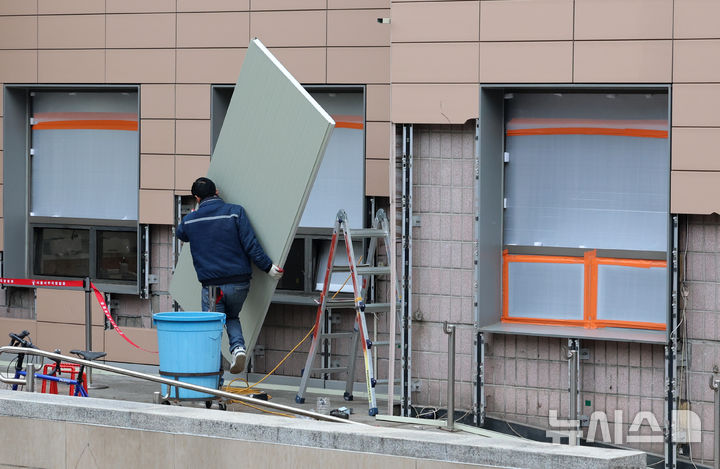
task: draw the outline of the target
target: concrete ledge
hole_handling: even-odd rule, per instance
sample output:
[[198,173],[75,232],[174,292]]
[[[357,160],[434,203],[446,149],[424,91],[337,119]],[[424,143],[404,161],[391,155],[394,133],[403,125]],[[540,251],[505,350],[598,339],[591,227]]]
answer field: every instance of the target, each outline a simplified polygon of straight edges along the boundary
[[367,453],[386,456],[492,466],[539,469],[544,468],[612,469],[645,467],[646,456],[644,452],[581,447],[479,437],[475,435],[421,431],[379,427],[364,427],[254,414],[141,403],[0,390],[0,417],[36,419],[123,429],[216,438],[299,447]]

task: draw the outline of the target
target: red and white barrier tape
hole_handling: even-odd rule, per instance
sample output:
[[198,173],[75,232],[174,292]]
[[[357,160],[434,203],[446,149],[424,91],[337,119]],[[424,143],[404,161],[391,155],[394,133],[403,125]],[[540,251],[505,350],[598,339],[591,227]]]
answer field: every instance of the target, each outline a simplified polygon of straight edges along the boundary
[[[84,281],[80,281],[50,280],[18,279],[4,278],[0,278],[0,284],[15,286],[37,286],[79,288],[84,288]],[[156,351],[150,351],[134,343],[121,329],[114,320],[106,303],[103,295],[91,281],[90,286],[94,292],[97,300],[106,317],[118,334],[131,345],[139,349],[149,353],[159,353]]]

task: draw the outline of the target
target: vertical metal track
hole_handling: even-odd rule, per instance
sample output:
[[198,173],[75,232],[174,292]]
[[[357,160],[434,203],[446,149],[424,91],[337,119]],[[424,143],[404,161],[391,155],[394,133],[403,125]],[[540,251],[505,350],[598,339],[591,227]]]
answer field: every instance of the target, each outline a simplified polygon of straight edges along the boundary
[[677,462],[677,450],[674,440],[674,431],[672,419],[673,412],[676,408],[677,390],[677,356],[678,342],[677,338],[678,332],[678,270],[679,266],[678,249],[678,228],[679,218],[675,214],[672,218],[672,248],[671,263],[672,267],[671,290],[671,305],[669,313],[669,330],[668,341],[665,347],[665,402],[666,406],[664,423],[665,427],[665,469],[675,469]]
[[402,183],[402,194],[401,203],[402,209],[401,230],[402,240],[401,261],[402,267],[401,290],[402,342],[401,361],[401,388],[402,396],[401,401],[402,415],[407,417],[411,416],[411,394],[412,390],[411,359],[412,339],[411,341],[412,311],[411,299],[412,289],[412,196],[413,125],[403,125]]
[[143,260],[143,283],[141,293],[141,299],[148,299],[150,295],[149,290],[150,254],[149,225],[142,225],[143,241],[144,248],[142,256]]
[[479,239],[479,211],[480,189],[479,181],[480,161],[480,149],[479,145],[480,137],[479,125],[481,120],[476,119],[475,124],[474,169],[474,230],[475,236],[473,252],[473,301],[473,305],[475,332],[473,359],[475,367],[473,386],[475,391],[472,396],[473,402],[473,423],[478,426],[484,426],[485,418],[484,355],[485,336],[479,329],[480,320],[479,315]]

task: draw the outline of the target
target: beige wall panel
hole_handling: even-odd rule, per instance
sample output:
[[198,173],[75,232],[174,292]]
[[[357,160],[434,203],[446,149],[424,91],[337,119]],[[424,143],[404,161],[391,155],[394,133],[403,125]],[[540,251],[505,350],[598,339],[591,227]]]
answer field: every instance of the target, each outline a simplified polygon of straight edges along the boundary
[[139,222],[149,224],[174,225],[174,198],[173,191],[165,190],[139,190]]
[[78,14],[101,13],[105,13],[106,0],[64,0],[60,1],[56,0],[38,0],[38,14]]
[[[52,351],[56,349],[60,349],[62,354],[73,356],[70,352],[72,350],[86,350],[85,325],[80,325],[38,321],[36,339],[32,342],[41,349]],[[92,326],[92,351],[104,351],[104,332],[102,326]]]
[[140,189],[174,189],[174,155],[152,155],[142,154],[140,161]]
[[720,127],[720,113],[717,112],[720,107],[720,84],[679,84],[673,86],[672,109],[672,126],[696,126],[700,127],[715,126]]
[[107,13],[144,13],[167,12],[175,12],[176,0],[107,0]]
[[479,43],[427,43],[415,44],[409,43],[407,44],[394,44],[392,48],[391,73],[392,83],[476,83],[478,79],[478,63]]
[[[36,288],[36,317],[38,321],[49,322],[54,322],[85,325],[85,292],[80,290],[59,289],[47,288]],[[100,306],[93,292],[91,295],[91,315],[93,325],[104,325],[104,315]]]
[[375,48],[328,48],[327,53],[328,60],[327,71],[327,83],[355,83],[378,84],[386,84],[390,82],[390,48],[382,47]]
[[4,219],[0,219],[0,251],[3,250],[4,250]]
[[435,2],[396,3],[392,5],[392,21],[390,25],[377,25],[391,28],[393,42],[475,41],[479,40],[479,3],[466,1]]
[[673,0],[575,0],[575,39],[672,39],[673,19]]
[[107,27],[107,48],[168,48],[175,47],[176,39],[176,14],[155,13],[153,14],[128,14],[106,15]]
[[286,46],[301,47],[324,46],[326,42],[326,11],[296,11],[292,12],[279,11],[275,12],[254,12],[250,14],[250,37],[257,37],[267,47],[279,47]]
[[572,42],[542,42],[480,43],[480,63],[479,74],[481,83],[504,82],[531,83],[547,83],[570,82],[572,78]]
[[249,41],[249,12],[224,13],[185,13],[177,15],[177,41],[178,47],[246,47]]
[[326,83],[326,52],[325,48],[271,48],[270,50],[283,65],[299,82],[307,84],[316,83]]
[[141,153],[152,154],[173,154],[175,151],[174,145],[175,141],[175,120],[153,120],[141,119],[141,142],[140,149]]
[[390,17],[390,9],[385,10],[334,10],[328,12],[327,23],[327,42],[329,46],[390,46],[390,25],[377,23],[377,18]]
[[385,197],[389,196],[389,175],[390,171],[389,166],[389,160],[385,159],[366,159],[366,173],[365,190],[367,196],[380,196]]
[[4,149],[3,148],[3,120],[4,119],[0,118],[0,150]]
[[675,2],[674,9],[674,38],[720,38],[720,2],[713,0],[683,0]]
[[210,85],[176,85],[175,91],[176,117],[183,119],[210,119],[210,112],[211,90]]
[[105,83],[105,50],[39,50],[38,55],[38,81],[42,83]]
[[32,49],[37,48],[38,40],[38,21],[36,16],[8,16],[6,17],[0,17],[0,48],[5,49]]
[[0,0],[0,14],[5,15],[16,15],[37,14],[37,0]]
[[24,330],[30,331],[30,340],[34,342],[37,336],[36,320],[32,320],[8,318],[0,318],[0,335],[3,339],[3,345],[9,344],[9,333],[20,333]]
[[461,124],[472,118],[478,118],[479,89],[478,85],[438,84],[392,84],[392,122],[397,123],[446,123]]
[[248,11],[250,2],[247,0],[177,0],[177,12],[192,12],[215,11],[221,11],[225,12],[234,11]]
[[0,68],[0,83],[33,83],[37,81],[37,51],[33,50],[0,50],[0,64],[3,64]]
[[703,214],[720,213],[720,172],[682,171],[672,171],[671,176],[671,212],[685,214]]
[[107,81],[111,83],[172,83],[175,79],[175,51],[170,49],[125,50],[120,49],[106,51],[106,73]]
[[480,1],[480,41],[548,40],[573,40],[573,0],[505,0],[503,1]]
[[672,133],[672,170],[720,171],[720,128],[673,128]]
[[366,120],[373,121],[390,121],[391,96],[390,85],[368,85],[366,88]]
[[176,120],[176,153],[183,154],[210,155],[210,142],[211,138],[210,133],[210,120]]
[[4,116],[3,115],[3,98],[4,92],[0,92],[0,117]]
[[[0,183],[4,182],[3,181],[3,152],[4,151],[0,150]],[[0,118],[0,126],[2,125],[2,121]],[[1,186],[0,189],[2,188]]]
[[1,220],[4,215],[3,214],[3,208],[2,203],[3,205],[4,189],[3,191],[4,187],[3,184],[0,184],[0,218]]
[[42,49],[74,49],[81,48],[86,49],[105,48],[105,15],[53,15],[38,17],[38,47]]
[[[110,361],[125,363],[151,364],[158,365],[158,354],[146,352],[131,345],[114,330],[106,330],[104,336],[105,343],[106,359]],[[122,330],[131,341],[147,350],[154,351],[158,351],[157,336],[157,329],[127,327],[123,327]]]
[[308,10],[317,9],[324,10],[326,7],[326,0],[252,0],[251,5],[251,10],[257,11],[258,10]]
[[391,4],[391,0],[327,0],[327,7],[331,9],[370,8],[390,8]]
[[175,190],[185,190],[190,191],[192,184],[196,179],[207,175],[210,162],[210,156],[183,155],[177,155],[175,161]]
[[175,117],[175,85],[156,85],[148,84],[146,85],[141,85],[140,93],[141,107],[141,118],[171,118]]
[[177,83],[234,83],[237,78],[247,49],[178,49],[177,54]]
[[720,61],[710,58],[715,58],[720,57],[720,40],[677,40],[674,42],[673,55],[673,82],[720,82]]
[[365,135],[366,139],[366,158],[379,159],[387,159],[390,157],[391,145],[392,123],[388,122],[367,122]]
[[592,83],[604,82],[649,83],[667,83],[671,81],[672,59],[672,41],[575,41],[574,71],[574,81]]

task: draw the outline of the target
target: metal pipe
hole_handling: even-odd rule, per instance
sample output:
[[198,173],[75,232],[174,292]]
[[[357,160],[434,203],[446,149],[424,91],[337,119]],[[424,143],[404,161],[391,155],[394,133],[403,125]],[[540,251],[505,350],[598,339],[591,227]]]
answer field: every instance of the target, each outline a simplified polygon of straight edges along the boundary
[[34,363],[27,363],[26,368],[25,391],[27,392],[31,392],[31,393],[35,392],[35,370],[36,368]]
[[567,356],[568,360],[569,382],[569,421],[572,427],[569,433],[568,441],[569,445],[579,445],[578,432],[577,406],[578,386],[579,351],[579,345],[577,339],[568,339],[568,352]]
[[[89,277],[84,278],[85,304],[85,333],[86,351],[92,351],[92,319],[91,308],[90,285],[91,281]],[[92,370],[88,369],[86,373],[88,386],[89,388],[92,384]]]
[[713,454],[714,458],[713,469],[720,469],[720,377],[715,373],[710,379],[710,387],[714,392],[714,452]]
[[[261,406],[287,413],[305,416],[319,420],[330,421],[338,423],[347,423],[357,425],[366,425],[361,423],[321,414],[267,401],[247,397],[229,392],[165,378],[99,363],[40,350],[21,347],[3,346],[0,350],[0,355],[3,353],[35,355],[54,360],[78,364],[122,375],[186,389],[203,393],[211,394],[228,399],[239,401],[257,406]],[[0,372],[0,382],[8,384],[16,384],[27,385],[27,379],[17,379],[5,377]]]
[[449,325],[446,320],[443,324],[443,332],[449,335],[448,340],[448,377],[447,390],[448,396],[447,425],[446,429],[449,431],[454,431],[454,423],[455,405],[454,401],[455,387],[455,333],[456,325]]

